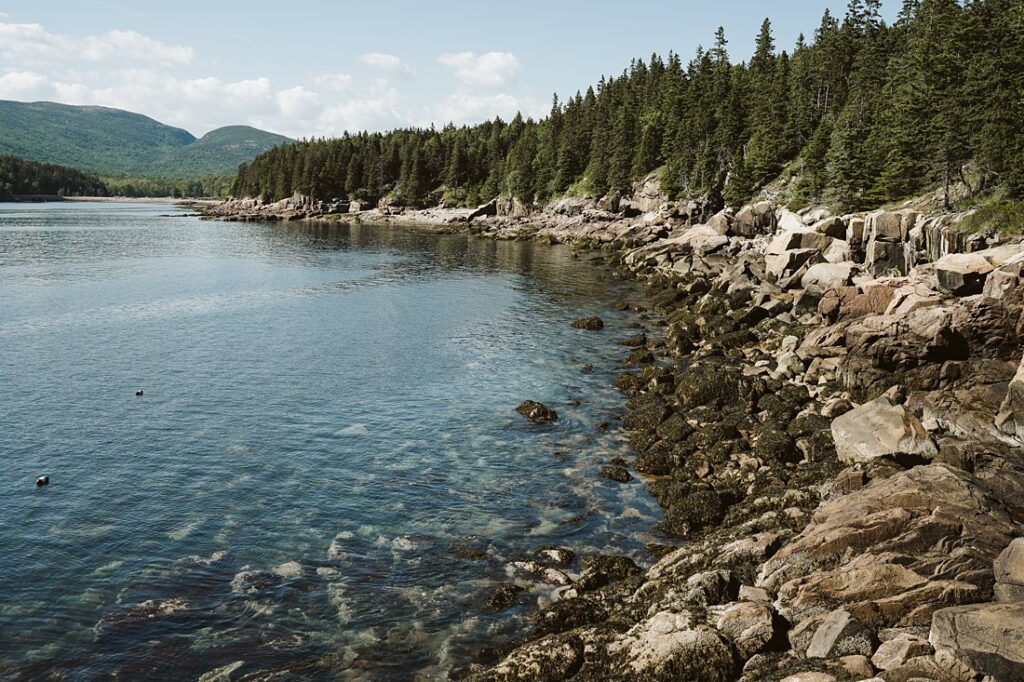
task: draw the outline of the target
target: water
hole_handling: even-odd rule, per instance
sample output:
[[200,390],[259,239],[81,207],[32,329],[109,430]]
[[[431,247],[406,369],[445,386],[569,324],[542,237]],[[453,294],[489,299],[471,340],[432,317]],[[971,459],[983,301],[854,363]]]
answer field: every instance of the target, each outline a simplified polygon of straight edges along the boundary
[[[490,590],[510,578],[506,564],[546,542],[585,551],[614,550],[640,559],[657,508],[637,481],[623,486],[597,477],[598,467],[626,451],[622,434],[593,428],[622,406],[611,385],[629,320],[608,305],[637,293],[562,247],[421,234],[396,228],[214,223],[166,215],[172,207],[105,204],[0,205],[0,677],[16,679],[189,679],[240,660],[234,679],[255,671],[291,670],[288,679],[444,679],[448,669],[523,627],[525,608],[495,614],[484,606]],[[554,426],[532,427],[513,410],[525,398],[542,400],[562,415]],[[572,330],[570,320],[599,313],[609,325],[600,333]],[[539,588],[526,597],[534,606],[552,597]],[[49,488],[33,487],[42,473],[52,476]]]

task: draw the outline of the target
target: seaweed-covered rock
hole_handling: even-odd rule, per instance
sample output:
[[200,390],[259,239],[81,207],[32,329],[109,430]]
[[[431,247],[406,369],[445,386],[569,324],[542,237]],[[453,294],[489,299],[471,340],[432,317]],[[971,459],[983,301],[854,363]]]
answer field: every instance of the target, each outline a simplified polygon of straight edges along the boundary
[[705,528],[721,521],[725,516],[726,506],[721,496],[713,489],[695,490],[667,507],[664,521],[658,526],[666,533],[681,537],[687,537]]
[[575,585],[580,592],[587,592],[595,590],[612,583],[639,576],[642,572],[633,560],[624,556],[601,556],[585,557],[582,562],[582,573]]
[[772,462],[795,462],[801,460],[801,454],[797,448],[795,439],[786,432],[768,428],[759,429],[758,436],[753,448],[753,454],[765,461]]
[[473,682],[533,682],[537,680],[556,682],[569,679],[574,676],[581,666],[584,658],[583,644],[578,637],[571,636],[553,635],[527,644],[516,649],[495,667],[469,678]]
[[589,317],[577,320],[571,323],[571,328],[595,331],[603,329],[604,323],[600,317],[596,316]]
[[692,682],[725,682],[734,678],[735,663],[730,648],[722,636],[712,628],[702,625],[693,626],[691,617],[684,613],[660,612],[630,629],[620,640],[609,647],[609,651],[618,658],[626,662],[626,668],[618,679],[685,680]]
[[509,608],[517,603],[519,594],[526,590],[516,583],[506,583],[495,589],[488,600],[488,606],[492,609],[498,611]]
[[532,614],[535,634],[547,634],[563,632],[602,621],[608,616],[606,607],[599,601],[585,597],[573,597],[555,603]]
[[554,421],[558,419],[557,412],[549,408],[541,403],[530,400],[526,400],[517,407],[516,411],[534,423],[544,423]]
[[627,483],[634,479],[625,468],[621,466],[607,465],[601,469],[600,475],[604,478],[621,483]]

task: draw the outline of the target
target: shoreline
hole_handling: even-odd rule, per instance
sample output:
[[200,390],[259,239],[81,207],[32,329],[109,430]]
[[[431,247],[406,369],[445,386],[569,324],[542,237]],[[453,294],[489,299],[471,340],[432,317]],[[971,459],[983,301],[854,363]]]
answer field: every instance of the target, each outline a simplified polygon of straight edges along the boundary
[[622,557],[585,557],[581,574],[555,603],[533,614],[533,630],[451,677],[470,680],[653,679],[732,680],[953,679],[951,668],[1008,680],[1024,672],[1024,649],[996,631],[985,630],[994,650],[958,633],[993,620],[1024,625],[1023,587],[1013,570],[1024,570],[1024,512],[1016,501],[1024,490],[1024,466],[1015,454],[1024,439],[1024,375],[1020,366],[1024,245],[957,232],[956,216],[927,216],[912,208],[836,217],[821,209],[800,215],[761,203],[696,221],[665,205],[632,219],[569,199],[539,214],[519,217],[462,209],[321,216],[306,199],[277,209],[232,203],[206,207],[207,218],[236,220],[316,220],[397,224],[438,232],[468,233],[499,239],[539,239],[601,250],[616,270],[644,284],[664,338],[633,337],[627,363],[640,371],[620,376],[635,459],[609,475],[641,475],[666,514],[658,530],[688,543],[663,555],[646,573]]

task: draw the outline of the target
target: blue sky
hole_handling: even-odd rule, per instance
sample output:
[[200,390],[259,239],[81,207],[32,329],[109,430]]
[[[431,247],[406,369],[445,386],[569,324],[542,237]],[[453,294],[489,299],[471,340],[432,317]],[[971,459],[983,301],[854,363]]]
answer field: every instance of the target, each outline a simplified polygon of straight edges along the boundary
[[[230,2],[183,0],[154,2],[118,0],[0,0],[0,99],[45,100],[113,106],[140,112],[200,135],[223,124],[244,123],[293,136],[332,135],[355,129],[385,130],[397,126],[473,122],[518,111],[540,116],[548,109],[553,91],[565,97],[596,82],[602,74],[620,73],[633,57],[675,50],[688,59],[699,44],[709,45],[716,27],[724,25],[733,58],[748,58],[762,19],[771,17],[779,49],[790,49],[800,31],[812,35],[826,6],[841,17],[847,1],[799,0],[771,4],[749,0],[719,0],[713,3],[651,0],[642,4],[575,0],[520,0],[514,3],[393,0],[389,2],[314,2],[310,0]],[[900,2],[885,2],[886,20],[893,20]]]

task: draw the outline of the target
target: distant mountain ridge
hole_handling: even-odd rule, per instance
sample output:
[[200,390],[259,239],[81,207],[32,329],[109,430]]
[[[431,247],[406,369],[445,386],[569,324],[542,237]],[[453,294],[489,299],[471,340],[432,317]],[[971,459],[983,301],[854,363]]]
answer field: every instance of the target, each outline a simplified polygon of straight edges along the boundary
[[276,146],[292,142],[290,138],[247,126],[230,126],[217,129],[198,139],[186,130],[166,125],[144,115],[101,106],[77,106],[46,102],[29,103],[0,100],[0,152],[33,161],[63,165],[96,173],[158,176],[184,178],[223,173],[233,173],[239,165]]

